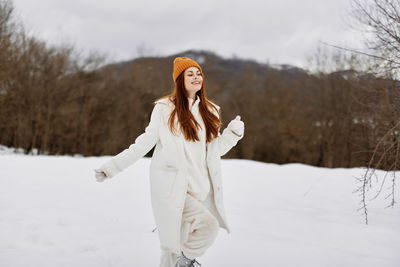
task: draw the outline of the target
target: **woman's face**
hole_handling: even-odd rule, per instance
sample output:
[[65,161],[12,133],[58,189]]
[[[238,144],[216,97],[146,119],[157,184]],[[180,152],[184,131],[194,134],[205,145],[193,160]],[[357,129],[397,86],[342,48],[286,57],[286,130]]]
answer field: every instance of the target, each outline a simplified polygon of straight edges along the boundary
[[201,89],[203,81],[202,73],[200,71],[197,67],[188,67],[184,72],[184,84],[189,96],[194,96],[194,95],[197,91]]

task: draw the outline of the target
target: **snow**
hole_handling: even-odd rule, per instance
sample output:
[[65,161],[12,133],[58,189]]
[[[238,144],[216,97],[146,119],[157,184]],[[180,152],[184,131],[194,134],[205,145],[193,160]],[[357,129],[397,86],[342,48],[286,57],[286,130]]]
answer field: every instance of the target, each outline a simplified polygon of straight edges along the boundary
[[[400,207],[386,208],[390,199],[385,199],[386,191],[373,201],[368,202],[369,224],[365,225],[359,206],[360,197],[352,191],[356,188],[355,177],[362,174],[363,168],[346,169],[342,168],[332,169],[315,167],[302,164],[292,164],[278,165],[238,159],[222,159],[222,167],[224,198],[228,222],[231,228],[230,235],[222,228],[216,241],[203,256],[197,259],[204,267],[283,266],[331,267],[377,266],[381,267],[400,266]],[[143,158],[113,178],[102,183],[96,182],[93,170],[111,157],[88,157],[25,155],[11,152],[0,155],[0,266],[11,267],[29,266],[52,267],[72,266],[77,267],[99,267],[158,266],[160,254],[157,231],[152,232],[155,226],[151,208],[148,175],[150,158]],[[378,171],[379,176],[383,177],[384,171]],[[397,185],[396,197],[400,196]]]

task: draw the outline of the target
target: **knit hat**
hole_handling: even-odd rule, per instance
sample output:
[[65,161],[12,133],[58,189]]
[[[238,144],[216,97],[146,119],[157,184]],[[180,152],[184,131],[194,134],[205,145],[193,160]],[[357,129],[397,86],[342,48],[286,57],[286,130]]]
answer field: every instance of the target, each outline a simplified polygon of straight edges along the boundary
[[193,66],[199,68],[199,69],[202,74],[202,70],[199,64],[195,61],[187,57],[177,57],[174,59],[173,66],[173,80],[176,81],[177,77],[186,69]]

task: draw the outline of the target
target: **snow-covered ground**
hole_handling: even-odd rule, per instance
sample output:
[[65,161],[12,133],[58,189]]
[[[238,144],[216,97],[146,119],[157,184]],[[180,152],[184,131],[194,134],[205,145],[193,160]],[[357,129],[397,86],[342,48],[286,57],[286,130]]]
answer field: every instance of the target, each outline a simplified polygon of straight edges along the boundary
[[[359,196],[351,192],[356,188],[355,177],[362,173],[362,169],[334,169],[320,168],[299,164],[275,165],[246,160],[227,159],[222,161],[224,196],[228,222],[232,231],[229,235],[222,228],[216,241],[203,257],[196,259],[205,267],[251,267],[255,266],[276,267],[356,267],[379,267],[400,266],[400,207],[384,209],[389,202],[384,193],[369,203],[369,225],[365,225],[359,206]],[[104,267],[108,266],[123,267],[158,267],[160,253],[157,232],[152,232],[155,226],[151,209],[148,175],[150,158],[143,158],[112,179],[101,183],[96,182],[93,169],[99,166],[110,157],[29,156],[15,153],[3,153],[0,157],[0,267]],[[399,185],[397,181],[397,201],[400,196]]]

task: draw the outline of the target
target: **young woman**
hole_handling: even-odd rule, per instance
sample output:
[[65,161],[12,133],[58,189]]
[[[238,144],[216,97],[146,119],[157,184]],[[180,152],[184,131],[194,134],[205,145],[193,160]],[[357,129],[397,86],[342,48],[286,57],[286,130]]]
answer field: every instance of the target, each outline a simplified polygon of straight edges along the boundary
[[214,243],[220,226],[230,233],[225,214],[223,200],[220,159],[244,136],[244,124],[237,115],[220,134],[220,128],[222,124],[220,107],[207,99],[205,90],[203,85],[204,75],[200,66],[196,61],[186,57],[176,57],[173,63],[173,79],[175,83],[174,91],[170,94],[155,101],[150,120],[145,132],[138,136],[132,145],[106,162],[100,168],[95,169],[97,181],[101,181],[114,176],[145,155],[155,146],[150,165],[151,202],[154,216],[158,231],[162,253],[159,267],[177,267],[201,265],[195,259],[202,255]]

